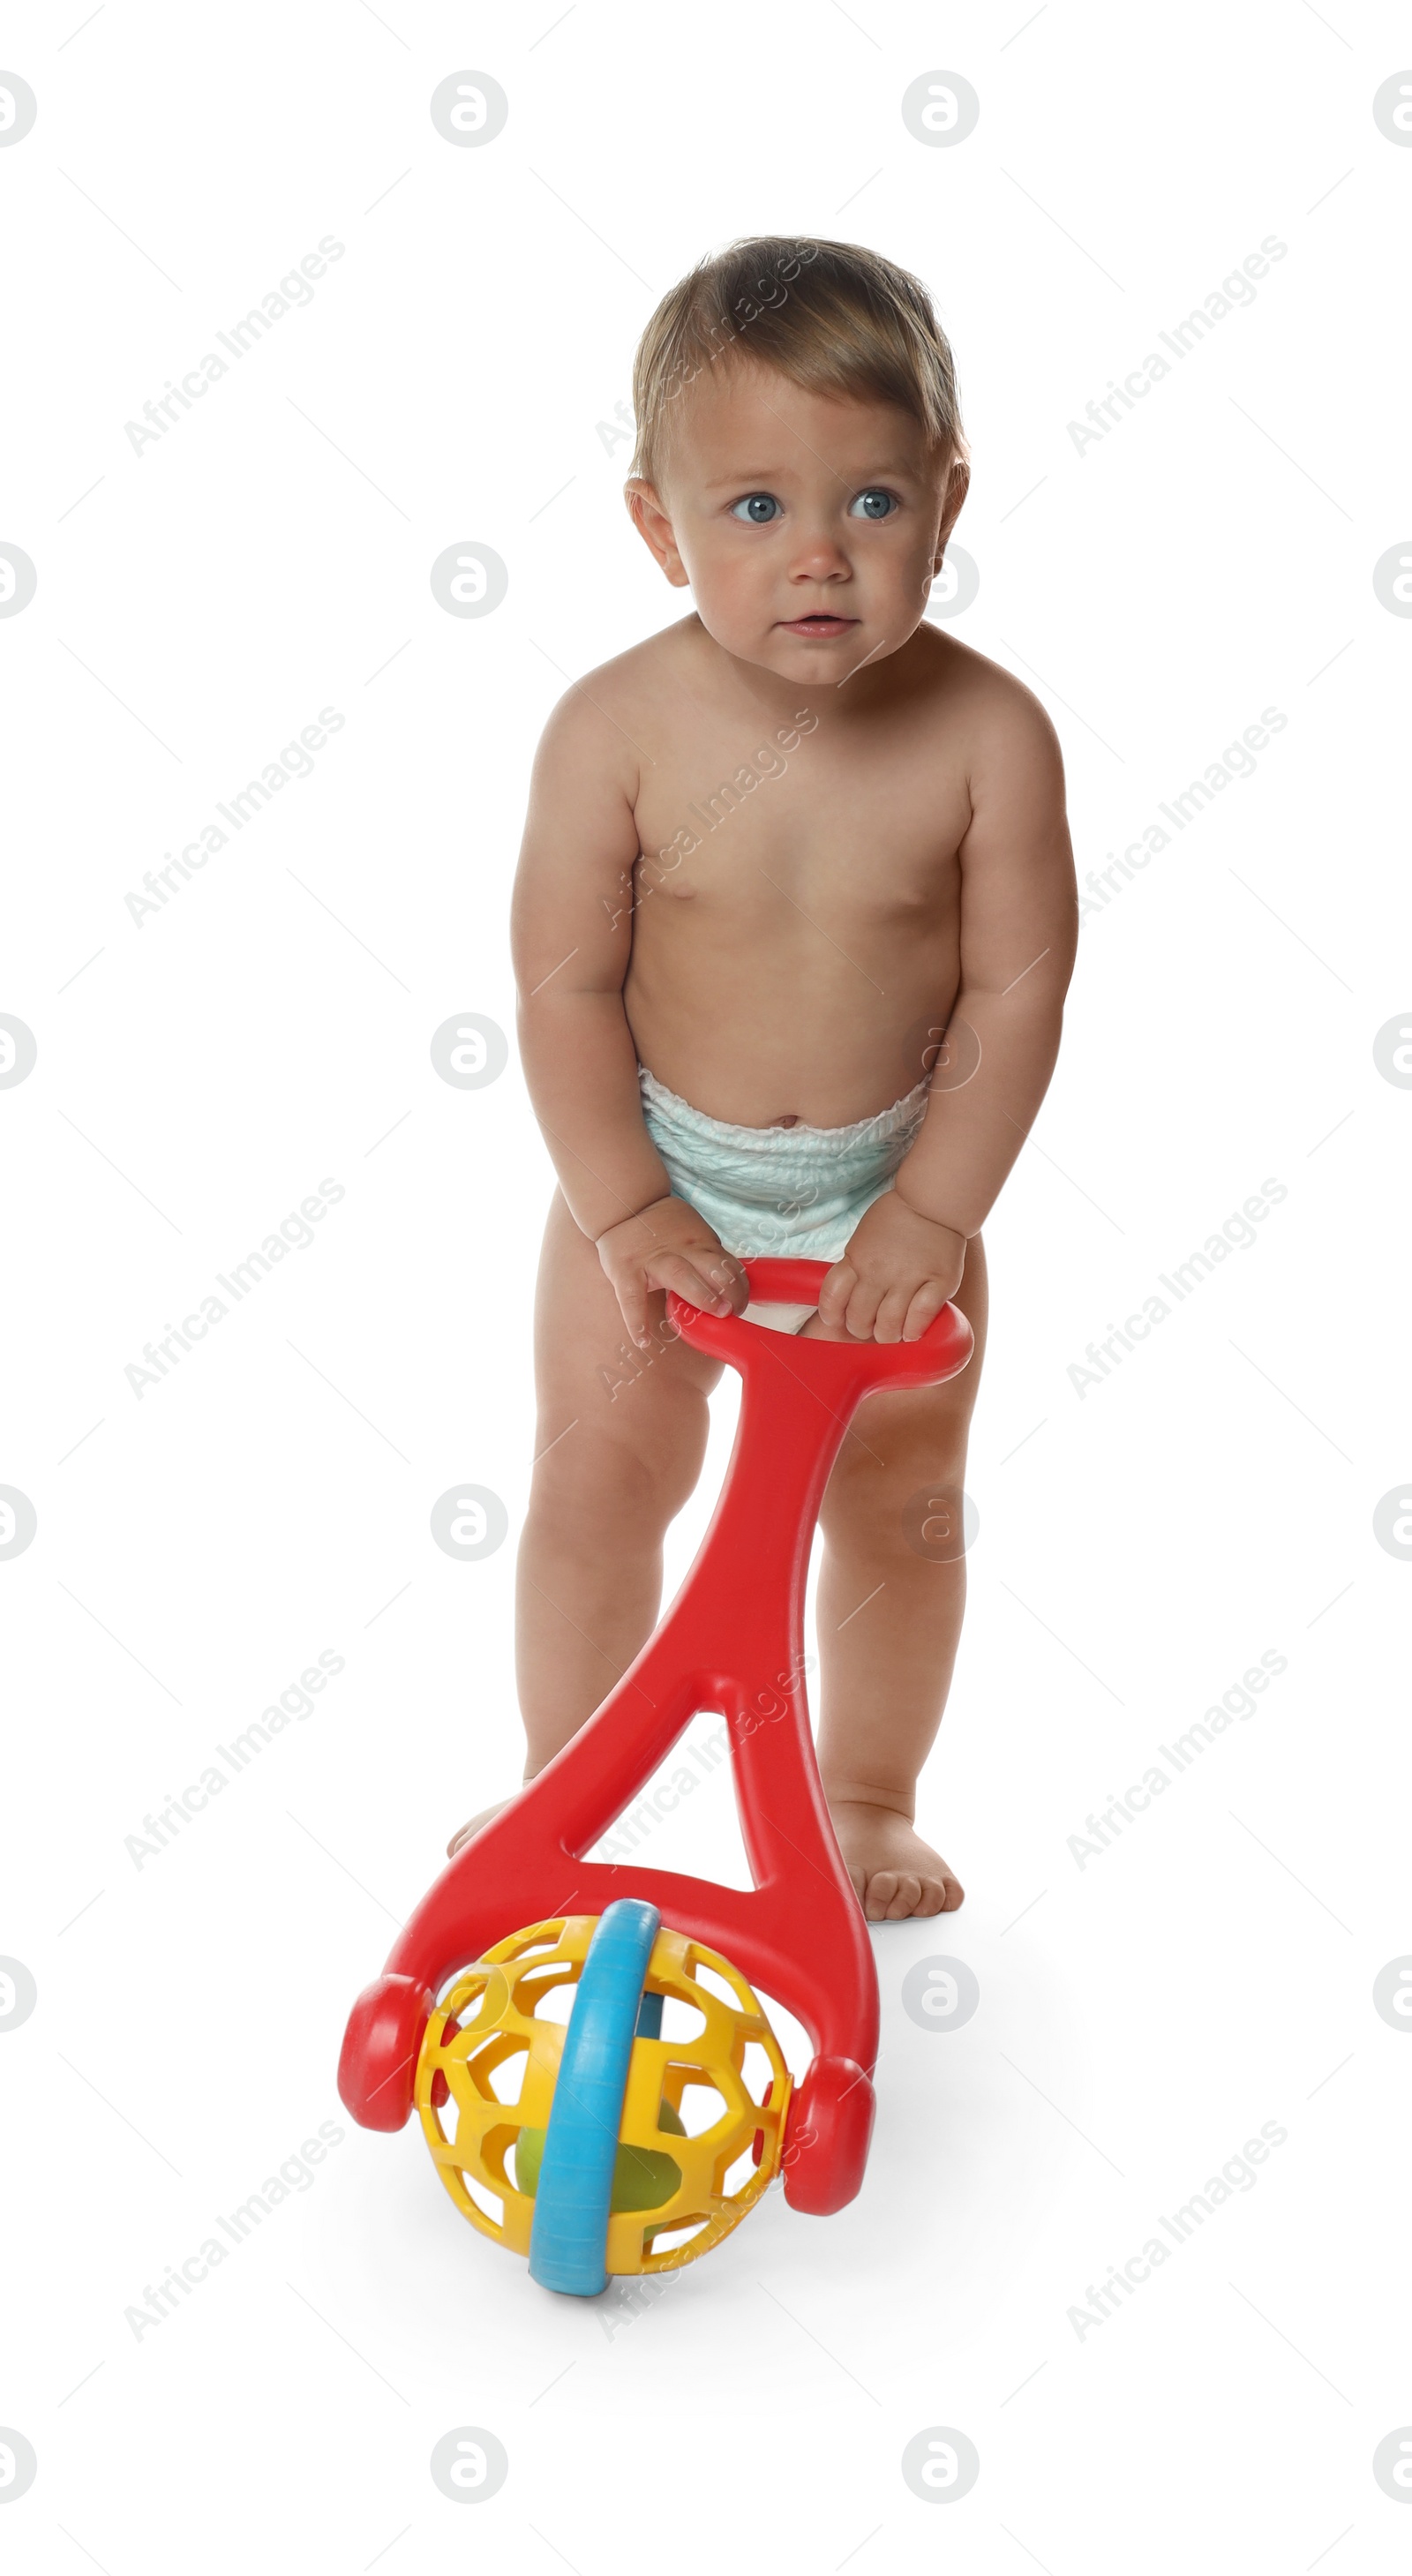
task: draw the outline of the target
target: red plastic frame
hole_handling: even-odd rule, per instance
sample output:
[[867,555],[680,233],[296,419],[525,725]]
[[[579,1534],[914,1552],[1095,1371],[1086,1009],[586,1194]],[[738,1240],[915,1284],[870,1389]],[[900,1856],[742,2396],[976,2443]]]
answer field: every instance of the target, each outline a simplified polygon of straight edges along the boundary
[[[694,1348],[730,1363],[744,1381],[736,1440],[715,1513],[678,1596],[630,1668],[568,1745],[448,1865],[405,1926],[381,1976],[354,2004],[340,2058],[339,2091],[363,2125],[396,2130],[406,2121],[425,2012],[448,1979],[513,1930],[572,1912],[598,1915],[615,1897],[649,1898],[667,1924],[718,1951],[805,2025],[815,2055],[792,2099],[785,2143],[785,2195],[793,2206],[821,2214],[842,2207],[860,2187],[870,2134],[879,2019],[876,1974],[865,1920],[838,1850],[817,1769],[802,1669],[804,1596],[812,1535],[829,1473],[855,1408],[874,1389],[918,1389],[953,1377],[969,1360],[974,1338],[965,1316],[948,1304],[917,1341],[889,1344],[801,1339],[733,1317],[714,1317],[669,1294],[668,1314]],[[755,1885],[749,1892],[662,1870],[586,1861],[579,1856],[607,1832],[699,1710],[720,1710],[728,1722],[741,1829]],[[831,1264],[762,1258],[743,1262],[754,1302],[813,1302]]]

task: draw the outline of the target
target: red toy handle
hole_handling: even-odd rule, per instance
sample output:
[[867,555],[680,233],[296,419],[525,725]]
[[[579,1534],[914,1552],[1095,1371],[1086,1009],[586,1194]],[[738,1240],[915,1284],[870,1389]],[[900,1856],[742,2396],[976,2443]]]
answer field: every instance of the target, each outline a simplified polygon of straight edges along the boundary
[[[669,1293],[668,1314],[693,1347],[732,1364],[744,1381],[736,1441],[715,1513],[676,1600],[626,1673],[572,1740],[451,1862],[404,1927],[383,1975],[354,2005],[340,2061],[339,2089],[350,2112],[367,2127],[398,2129],[406,2120],[428,1997],[509,1931],[571,1913],[600,1914],[615,1897],[646,1897],[669,1926],[724,1954],[765,1997],[775,1996],[808,2030],[815,2058],[792,2100],[784,2151],[786,2199],[818,2213],[842,2207],[860,2186],[871,2125],[878,2022],[877,1978],[864,1918],[838,1850],[817,1769],[802,1669],[804,1598],[812,1534],[830,1470],[857,1404],[875,1388],[923,1388],[956,1375],[972,1353],[969,1321],[948,1304],[917,1341],[889,1344],[802,1339],[738,1318],[709,1315]],[[584,1861],[701,1709],[727,1717],[742,1835],[756,1887],[744,1892],[668,1871]],[[743,1262],[753,1302],[814,1303],[830,1263],[760,1258]]]

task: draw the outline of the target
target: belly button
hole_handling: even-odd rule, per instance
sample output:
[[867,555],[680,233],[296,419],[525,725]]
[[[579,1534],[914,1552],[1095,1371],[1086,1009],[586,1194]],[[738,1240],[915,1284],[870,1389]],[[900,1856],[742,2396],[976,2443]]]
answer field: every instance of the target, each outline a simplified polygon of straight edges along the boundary
[[799,1122],[798,1113],[789,1113],[769,1123],[773,1126],[790,1128]]

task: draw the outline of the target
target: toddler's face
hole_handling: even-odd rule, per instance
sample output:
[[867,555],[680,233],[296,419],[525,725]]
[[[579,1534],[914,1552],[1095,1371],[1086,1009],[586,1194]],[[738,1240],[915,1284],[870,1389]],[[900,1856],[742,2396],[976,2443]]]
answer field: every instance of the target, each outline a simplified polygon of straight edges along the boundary
[[957,471],[947,500],[946,460],[929,455],[923,430],[908,414],[887,404],[822,397],[754,364],[704,370],[677,398],[683,409],[659,489],[636,477],[626,486],[633,518],[673,585],[690,585],[702,623],[723,649],[790,682],[839,683],[861,665],[894,653],[915,632],[965,492],[966,472]]

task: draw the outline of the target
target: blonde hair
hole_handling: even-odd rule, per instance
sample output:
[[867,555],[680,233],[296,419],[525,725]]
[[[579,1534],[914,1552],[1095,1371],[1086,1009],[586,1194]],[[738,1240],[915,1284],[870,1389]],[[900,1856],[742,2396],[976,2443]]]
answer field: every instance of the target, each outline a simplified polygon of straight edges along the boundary
[[631,471],[655,485],[669,458],[680,396],[704,368],[754,361],[812,392],[835,397],[883,401],[901,408],[922,426],[932,450],[955,467],[969,458],[961,425],[953,355],[924,284],[911,273],[864,246],[824,239],[762,236],[744,238],[702,261],[663,297],[642,334],[633,363],[633,401],[637,435]]

